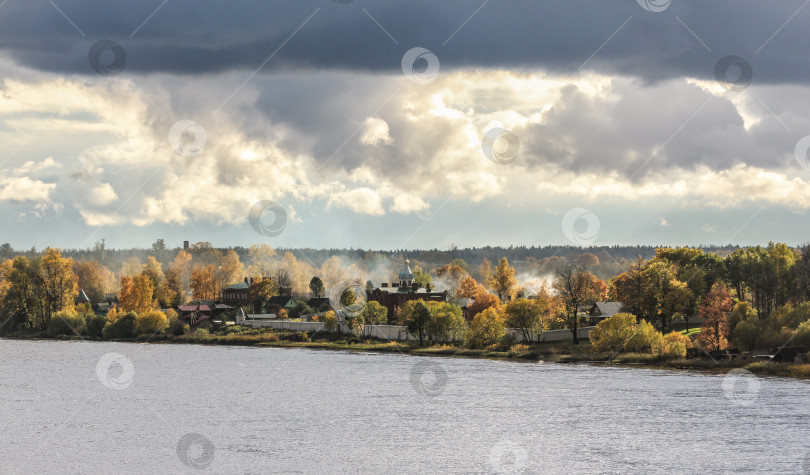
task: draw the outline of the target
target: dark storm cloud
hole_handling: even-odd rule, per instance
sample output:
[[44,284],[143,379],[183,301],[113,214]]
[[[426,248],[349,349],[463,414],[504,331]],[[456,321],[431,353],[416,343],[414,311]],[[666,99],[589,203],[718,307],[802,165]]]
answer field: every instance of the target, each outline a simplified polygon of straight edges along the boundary
[[[184,74],[213,73],[235,69],[254,70],[320,7],[319,11],[278,53],[262,72],[288,68],[328,68],[352,70],[398,71],[402,54],[413,46],[424,46],[439,55],[443,68],[475,67],[540,68],[563,73],[574,73],[604,44],[586,66],[603,72],[634,75],[651,81],[679,76],[714,77],[714,65],[726,54],[736,54],[751,63],[756,83],[805,83],[810,75],[810,62],[806,61],[807,30],[810,25],[810,8],[800,11],[803,1],[720,1],[714,2],[673,0],[669,8],[660,13],[648,13],[633,0],[536,2],[491,0],[464,27],[460,27],[482,3],[477,0],[378,2],[358,0],[344,4],[328,0],[284,2],[170,0],[155,13],[162,1],[137,2],[69,0],[53,1],[77,28],[48,2],[11,0],[0,10],[0,47],[22,64],[49,71],[93,74],[86,55],[94,42],[105,37],[119,42],[127,51],[126,71],[138,73],[163,72]],[[389,33],[375,24],[370,15]]]

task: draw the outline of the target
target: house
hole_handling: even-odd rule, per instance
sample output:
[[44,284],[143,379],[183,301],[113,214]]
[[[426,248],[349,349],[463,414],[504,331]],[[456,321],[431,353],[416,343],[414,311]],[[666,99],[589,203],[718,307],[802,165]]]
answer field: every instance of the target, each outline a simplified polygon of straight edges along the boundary
[[107,293],[104,300],[98,303],[97,304],[98,311],[105,313],[111,308],[117,306],[119,302],[117,294],[113,293]]
[[222,297],[221,299],[224,304],[236,307],[249,306],[251,301],[249,294],[250,281],[246,276],[243,282],[230,285],[222,290]]
[[397,281],[390,284],[382,282],[381,286],[367,293],[367,301],[376,301],[387,308],[388,320],[390,324],[396,324],[395,310],[397,307],[401,308],[406,302],[414,300],[419,300],[445,302],[448,294],[447,290],[440,292],[433,291],[429,284],[425,287],[418,283],[414,282],[414,276],[409,266],[409,261],[406,257],[405,262],[405,267],[398,277]]
[[191,321],[199,321],[208,318],[212,319],[218,316],[224,311],[232,309],[233,307],[223,304],[218,304],[211,300],[197,300],[185,305],[180,305],[177,307],[178,311],[178,318]]
[[89,303],[91,303],[90,299],[84,291],[85,290],[80,290],[77,296],[74,301],[74,304],[77,305]]
[[591,308],[587,315],[590,325],[596,325],[601,321],[625,310],[625,305],[621,302],[596,302]]
[[290,295],[280,295],[269,298],[265,305],[265,309],[271,306],[277,306],[288,311],[294,308],[298,305],[298,301]]
[[331,302],[329,298],[321,297],[313,297],[306,302],[308,306],[314,310],[318,313],[324,313],[329,311],[334,310],[331,305]]

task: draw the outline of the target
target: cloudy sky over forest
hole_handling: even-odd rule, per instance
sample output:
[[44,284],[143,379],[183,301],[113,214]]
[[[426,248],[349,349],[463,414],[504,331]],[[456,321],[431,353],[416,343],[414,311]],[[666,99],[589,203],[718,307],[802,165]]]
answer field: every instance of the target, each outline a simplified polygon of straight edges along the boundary
[[172,247],[187,239],[225,246],[262,242],[285,247],[437,248],[519,244],[763,244],[771,240],[797,244],[808,240],[810,117],[810,8],[807,1],[592,0],[578,1],[457,0],[392,2],[363,0],[233,1],[147,0],[139,2],[71,0],[0,0],[0,207],[5,223],[0,240],[21,249],[36,246],[87,247],[104,237],[110,247],[147,246],[161,236]]

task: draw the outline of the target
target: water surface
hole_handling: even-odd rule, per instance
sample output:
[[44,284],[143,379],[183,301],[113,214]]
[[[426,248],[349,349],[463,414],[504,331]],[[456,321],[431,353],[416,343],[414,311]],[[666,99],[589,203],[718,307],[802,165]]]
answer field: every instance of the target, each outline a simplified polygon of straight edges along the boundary
[[749,388],[738,385],[738,397],[725,397],[722,375],[630,368],[504,362],[487,360],[308,350],[206,346],[0,340],[0,411],[2,415],[1,473],[112,473],[190,473],[198,471],[216,473],[355,473],[359,472],[484,473],[517,471],[528,473],[715,473],[738,472],[801,473],[810,445],[810,385],[804,381],[761,377]]

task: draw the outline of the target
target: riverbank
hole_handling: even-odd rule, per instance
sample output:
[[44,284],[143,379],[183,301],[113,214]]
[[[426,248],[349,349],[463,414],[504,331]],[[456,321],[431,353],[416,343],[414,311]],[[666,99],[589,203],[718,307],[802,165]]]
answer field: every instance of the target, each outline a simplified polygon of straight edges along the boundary
[[[315,349],[341,351],[389,352],[420,356],[433,356],[479,358],[524,362],[579,363],[602,365],[713,372],[724,372],[736,368],[741,368],[758,375],[810,379],[810,364],[775,363],[749,359],[715,360],[707,358],[669,359],[656,355],[639,353],[615,354],[595,354],[587,340],[576,345],[571,342],[538,343],[529,345],[517,344],[508,348],[472,349],[447,344],[424,346],[412,341],[385,341],[359,336],[321,332],[311,335],[305,332],[269,329],[255,329],[231,326],[214,332],[197,331],[182,335],[160,334],[113,340],[118,342],[164,344],[192,344]],[[6,339],[23,340],[95,341],[79,336],[52,336],[45,332],[20,332],[1,336]]]

